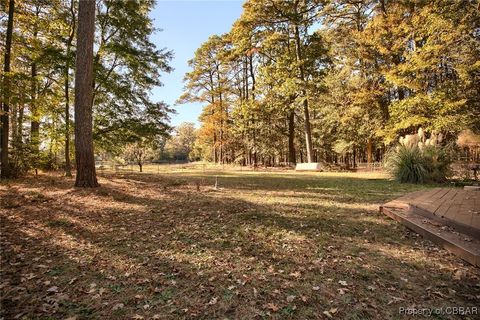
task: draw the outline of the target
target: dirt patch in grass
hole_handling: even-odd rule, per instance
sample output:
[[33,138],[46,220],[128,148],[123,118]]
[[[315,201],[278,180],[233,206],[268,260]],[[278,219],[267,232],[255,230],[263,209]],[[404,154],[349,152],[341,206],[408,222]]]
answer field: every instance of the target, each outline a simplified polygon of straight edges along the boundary
[[[71,317],[78,319],[252,319],[256,318],[295,319],[403,319],[398,307],[418,307],[433,308],[477,305],[480,298],[480,271],[378,213],[378,204],[420,187],[401,184],[363,174],[218,173],[191,171],[172,174],[101,173],[100,188],[89,190],[72,188],[73,180],[51,174],[0,184],[1,266],[0,280],[1,316],[7,319],[63,319]],[[220,189],[213,189],[216,175]]]

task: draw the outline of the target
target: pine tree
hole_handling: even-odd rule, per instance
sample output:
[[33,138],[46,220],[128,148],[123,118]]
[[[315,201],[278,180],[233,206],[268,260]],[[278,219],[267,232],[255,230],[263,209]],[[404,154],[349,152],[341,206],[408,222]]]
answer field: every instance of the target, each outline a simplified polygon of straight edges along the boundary
[[75,142],[76,176],[75,187],[97,187],[98,184],[96,176],[93,143],[92,116],[93,90],[93,48],[95,28],[95,0],[79,1],[77,46],[76,59],[75,84]]
[[3,88],[2,107],[2,125],[1,146],[1,178],[9,178],[11,174],[9,163],[9,117],[10,109],[9,105],[10,97],[10,79],[9,81],[10,73],[11,53],[13,29],[15,5],[15,0],[9,0],[8,19],[8,23],[6,33],[6,40],[4,60]]

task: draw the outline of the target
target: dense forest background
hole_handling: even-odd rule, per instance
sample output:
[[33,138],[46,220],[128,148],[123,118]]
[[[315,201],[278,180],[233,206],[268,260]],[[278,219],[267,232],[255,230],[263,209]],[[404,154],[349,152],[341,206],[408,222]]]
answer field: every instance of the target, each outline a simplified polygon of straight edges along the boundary
[[[464,129],[480,131],[480,5],[478,1],[364,0],[321,1],[317,0],[247,0],[242,14],[229,33],[211,36],[197,51],[189,63],[192,71],[185,75],[185,91],[177,103],[197,101],[204,104],[200,128],[195,130],[192,124],[184,124],[174,130],[168,122],[173,108],[160,101],[151,101],[151,89],[161,84],[160,74],[171,71],[169,64],[173,52],[157,48],[149,39],[155,31],[149,13],[155,4],[154,0],[140,1],[103,1],[97,1],[94,59],[93,108],[95,153],[100,158],[133,160],[139,154],[148,159],[189,159],[246,165],[277,165],[301,162],[336,162],[351,163],[381,161],[384,153],[401,136],[417,132],[420,127],[427,132],[443,133],[445,143],[454,139]],[[78,4],[77,0],[24,0],[15,2],[9,70],[2,71],[2,131],[11,149],[9,161],[18,173],[38,168],[70,170],[74,121],[71,116]],[[1,1],[0,40],[2,48],[1,63],[5,66],[8,11],[10,1]]]
[[273,164],[320,161],[352,163],[380,161],[387,147],[404,135],[416,133],[419,128],[445,136],[445,143],[451,142],[461,130],[469,128],[477,132],[480,128],[480,6],[479,1],[408,1],[346,0],[328,1],[308,0],[298,1],[248,0],[244,5],[243,14],[227,34],[213,36],[198,49],[190,63],[192,71],[185,76],[187,85],[180,101],[202,101],[206,104],[201,119],[201,127],[194,147],[200,156],[216,162],[238,162],[244,164]]

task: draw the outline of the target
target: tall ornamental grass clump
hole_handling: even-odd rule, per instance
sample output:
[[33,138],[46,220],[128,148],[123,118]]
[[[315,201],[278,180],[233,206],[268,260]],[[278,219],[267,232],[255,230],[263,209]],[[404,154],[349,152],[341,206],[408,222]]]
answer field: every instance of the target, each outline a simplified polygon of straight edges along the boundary
[[391,152],[387,155],[386,167],[395,179],[403,183],[424,183],[427,179],[427,172],[424,158],[418,148],[401,145],[397,147],[395,151]]
[[445,182],[451,173],[450,166],[453,160],[450,156],[449,147],[441,145],[443,138],[441,134],[432,133],[429,139],[427,139],[422,129],[419,129],[418,134],[414,135],[409,135],[400,138],[398,146],[387,154],[385,166],[395,179],[403,183],[417,183],[440,182]]

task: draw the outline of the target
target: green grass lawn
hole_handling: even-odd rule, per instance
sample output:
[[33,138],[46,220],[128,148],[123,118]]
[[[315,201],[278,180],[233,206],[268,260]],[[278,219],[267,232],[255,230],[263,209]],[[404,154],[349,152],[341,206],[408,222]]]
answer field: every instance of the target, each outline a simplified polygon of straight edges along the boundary
[[[325,319],[407,319],[397,311],[402,307],[421,307],[432,308],[477,305],[480,298],[480,271],[418,236],[378,212],[378,205],[423,186],[401,184],[388,180],[383,174],[331,173],[259,172],[164,166],[146,166],[147,173],[121,172],[103,172],[100,179],[101,187],[93,190],[74,189],[72,180],[51,174],[0,184],[0,204],[2,259],[0,285],[2,302],[1,315],[7,319],[64,319],[72,316],[78,319]],[[437,319],[449,319],[455,316],[436,316]],[[217,178],[219,189],[213,188]]]

